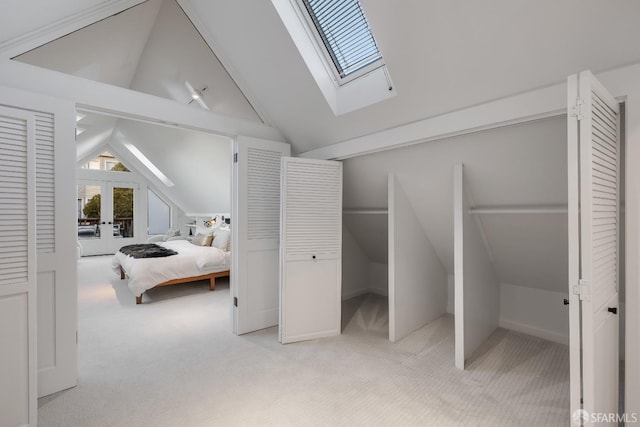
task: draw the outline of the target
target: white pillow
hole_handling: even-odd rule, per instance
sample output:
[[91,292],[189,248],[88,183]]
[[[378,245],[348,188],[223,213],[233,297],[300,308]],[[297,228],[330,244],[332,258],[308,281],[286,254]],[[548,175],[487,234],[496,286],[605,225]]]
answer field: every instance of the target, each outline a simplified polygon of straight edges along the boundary
[[230,229],[226,228],[218,228],[214,234],[214,238],[211,246],[222,250],[226,250],[230,242]]
[[207,234],[197,233],[193,239],[192,238],[192,242],[194,245],[201,246],[211,246],[212,240],[213,240],[213,236],[211,234]]
[[213,235],[214,229],[214,228],[207,227],[201,226],[196,226],[195,232],[196,236],[198,234],[205,234]]

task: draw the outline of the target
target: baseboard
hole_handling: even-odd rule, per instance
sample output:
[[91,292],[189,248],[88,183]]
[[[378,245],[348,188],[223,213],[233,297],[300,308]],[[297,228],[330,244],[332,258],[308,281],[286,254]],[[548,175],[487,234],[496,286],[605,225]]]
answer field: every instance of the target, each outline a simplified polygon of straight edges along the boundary
[[370,289],[365,288],[364,289],[356,290],[342,295],[342,299],[343,301],[366,294],[370,293]]
[[371,288],[366,291],[369,293],[370,293],[386,297],[388,297],[388,292],[385,288],[384,290],[379,289]]
[[501,319],[499,322],[499,326],[503,328],[526,334],[551,341],[562,344],[569,344],[569,337],[565,335],[559,333],[538,328],[528,325],[516,322]]

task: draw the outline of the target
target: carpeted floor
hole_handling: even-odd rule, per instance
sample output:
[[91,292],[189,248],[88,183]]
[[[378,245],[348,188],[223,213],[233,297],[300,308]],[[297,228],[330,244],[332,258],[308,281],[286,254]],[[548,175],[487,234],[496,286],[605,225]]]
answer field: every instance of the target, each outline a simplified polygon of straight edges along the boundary
[[344,302],[342,336],[283,346],[277,342],[276,327],[239,337],[230,332],[229,282],[224,282],[212,293],[205,282],[152,289],[139,307],[124,283],[110,269],[110,257],[92,257],[79,260],[79,386],[39,400],[39,421],[41,426],[193,426],[565,426],[569,424],[568,347],[499,328],[475,356],[464,373],[453,367],[453,317],[446,315],[394,345],[387,341],[388,317],[386,298],[370,294]]

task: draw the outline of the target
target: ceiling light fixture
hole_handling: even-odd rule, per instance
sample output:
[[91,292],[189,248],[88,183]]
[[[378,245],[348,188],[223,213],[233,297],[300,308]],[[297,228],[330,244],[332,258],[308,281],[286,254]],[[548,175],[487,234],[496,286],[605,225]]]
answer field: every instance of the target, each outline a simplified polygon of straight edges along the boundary
[[185,81],[185,86],[189,92],[192,99],[187,104],[192,104],[195,100],[203,109],[209,110],[209,108],[202,98],[205,92],[207,91],[208,87],[206,86],[199,90],[194,89],[194,87],[188,82],[190,81]]

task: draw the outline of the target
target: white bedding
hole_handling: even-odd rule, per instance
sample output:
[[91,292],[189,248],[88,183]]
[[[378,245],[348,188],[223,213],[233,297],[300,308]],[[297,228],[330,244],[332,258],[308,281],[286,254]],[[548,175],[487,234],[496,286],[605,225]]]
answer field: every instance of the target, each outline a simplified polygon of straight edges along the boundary
[[112,268],[119,275],[121,265],[129,278],[128,285],[134,295],[138,296],[159,284],[170,280],[203,275],[230,269],[230,253],[214,247],[197,246],[185,240],[176,240],[174,241],[160,242],[156,244],[175,250],[179,254],[166,257],[156,258],[134,258],[117,251],[112,260]]

